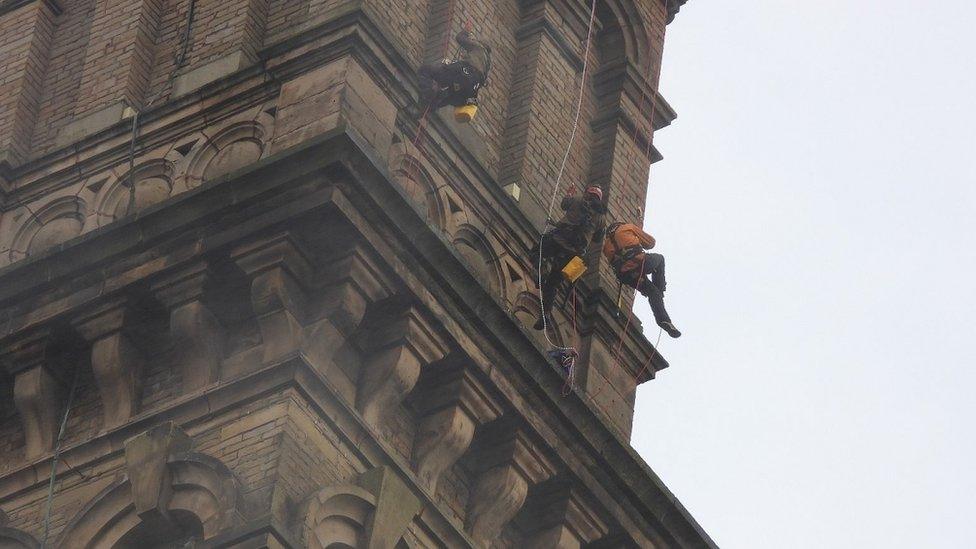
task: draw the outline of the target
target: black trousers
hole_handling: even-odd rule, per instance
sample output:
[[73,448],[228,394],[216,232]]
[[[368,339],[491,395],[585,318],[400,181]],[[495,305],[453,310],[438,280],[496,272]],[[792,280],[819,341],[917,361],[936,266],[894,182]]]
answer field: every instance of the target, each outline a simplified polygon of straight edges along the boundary
[[450,63],[430,63],[422,65],[418,71],[421,87],[422,99],[431,104],[434,109],[445,105],[458,106],[476,103],[477,95],[484,80],[483,76],[466,62],[460,61],[455,61]]
[[665,268],[664,256],[656,253],[644,253],[642,263],[638,268],[623,272],[619,272],[617,276],[621,283],[635,289],[648,298],[656,323],[667,322],[672,322],[664,306],[663,293],[666,289]]
[[[542,272],[547,262],[549,266],[548,274],[543,275],[541,291],[544,311],[547,316],[552,309],[556,292],[559,286],[564,279],[562,272],[563,267],[574,257],[578,255],[576,251],[568,249],[552,238],[551,233],[545,233],[541,239],[542,253],[542,263],[537,265],[538,272]],[[534,263],[539,261],[539,250],[538,246],[532,250]]]

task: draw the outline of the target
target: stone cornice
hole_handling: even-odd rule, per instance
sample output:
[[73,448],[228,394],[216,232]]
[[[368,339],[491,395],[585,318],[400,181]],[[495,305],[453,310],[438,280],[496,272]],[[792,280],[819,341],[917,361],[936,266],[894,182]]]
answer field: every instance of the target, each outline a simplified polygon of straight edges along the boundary
[[[495,367],[506,372],[492,375],[508,398],[526,402],[520,409],[537,416],[528,425],[566,460],[574,461],[583,456],[599,464],[589,469],[587,485],[605,505],[628,508],[624,517],[645,517],[651,524],[641,527],[649,536],[664,535],[689,546],[710,545],[707,536],[627,442],[613,432],[578,394],[561,397],[561,377],[547,361],[542,350],[502,311],[468,270],[458,254],[426,225],[370,153],[364,141],[355,133],[335,132],[262,161],[231,179],[228,175],[136,215],[96,230],[66,245],[59,255],[45,254],[0,270],[0,304],[53,287],[63,288],[81,272],[98,273],[89,282],[110,287],[138,281],[129,277],[119,280],[103,268],[111,261],[201,227],[204,220],[229,215],[230,211],[252,210],[273,195],[280,200],[284,188],[294,201],[256,216],[246,216],[220,233],[201,237],[197,253],[232,242],[236,238],[331,204],[337,214],[348,218],[361,230],[374,233],[367,240],[387,257],[405,254],[414,260],[417,291],[427,291],[459,325],[459,333],[474,339],[472,346],[495,349]],[[320,175],[327,166],[335,166],[327,171],[358,189],[350,198],[322,184]],[[395,236],[398,251],[390,250],[387,241]],[[147,267],[139,275],[150,276],[153,268]],[[612,488],[619,496],[604,494]],[[386,235],[374,234],[381,226]],[[14,326],[22,330],[22,318]]]

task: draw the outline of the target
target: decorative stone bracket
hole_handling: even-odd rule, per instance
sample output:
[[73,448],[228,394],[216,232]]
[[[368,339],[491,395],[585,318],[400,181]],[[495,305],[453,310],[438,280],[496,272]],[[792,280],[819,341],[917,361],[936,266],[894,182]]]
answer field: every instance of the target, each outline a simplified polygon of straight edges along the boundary
[[414,445],[412,460],[419,479],[432,492],[436,492],[437,483],[442,473],[454,465],[468,449],[472,441],[476,428],[497,418],[501,412],[500,405],[490,397],[482,384],[475,378],[473,366],[462,356],[455,354],[436,364],[432,364],[423,373],[413,398],[421,417]]
[[300,349],[303,342],[303,323],[306,311],[306,295],[304,288],[313,271],[311,262],[292,235],[286,232],[240,246],[232,252],[231,256],[251,280],[251,298],[264,345],[263,360],[266,363]]
[[66,525],[56,541],[50,546],[65,549],[130,546],[133,539],[144,539],[147,530],[161,530],[189,537],[209,548],[211,540],[245,522],[239,511],[241,487],[231,471],[216,458],[190,451],[191,439],[173,422],[165,422],[125,441],[124,446],[126,476],[109,485],[88,500],[86,504]]
[[369,305],[392,295],[392,282],[382,275],[379,267],[365,248],[354,246],[350,250],[327,261],[328,266],[325,273],[324,291],[316,303],[314,316],[318,319],[308,326],[304,349],[314,364],[326,364],[332,360],[335,354],[358,329],[363,320]]
[[446,344],[418,308],[410,305],[403,307],[388,303],[380,305],[371,313],[373,317],[361,339],[367,356],[360,377],[357,395],[357,407],[366,421],[377,426],[392,413],[414,387],[419,377],[422,367],[444,357],[447,352]]
[[6,371],[14,377],[14,402],[22,421],[25,438],[25,456],[27,460],[34,460],[52,450],[59,426],[59,422],[67,387],[52,371],[53,366],[50,353],[53,336],[49,330],[42,328],[20,336],[3,345],[0,359],[4,364]]
[[171,422],[166,422],[130,439],[125,442],[125,457],[135,511],[143,520],[158,518],[169,521],[168,507],[172,491],[172,481],[167,463],[171,456],[188,451],[191,445],[191,440],[185,433]]
[[393,293],[393,283],[387,276],[383,275],[381,269],[367,248],[357,245],[345,253],[329,261],[329,267],[325,273],[327,289],[321,304],[321,314],[327,318],[344,334],[351,334],[358,328],[365,314],[368,305],[388,297]]
[[537,451],[525,433],[508,418],[502,418],[487,426],[479,436],[473,468],[480,473],[469,500],[466,525],[473,538],[479,543],[487,546],[524,505],[529,488],[551,477],[553,473],[553,465]]
[[312,496],[307,503],[303,527],[305,542],[312,549],[323,549],[327,547],[353,547],[371,549],[386,549],[395,547],[412,520],[422,508],[421,502],[392,470],[385,466],[372,469],[360,476],[356,485],[336,486],[325,488]]
[[515,522],[526,535],[527,549],[579,549],[605,537],[609,531],[606,522],[600,519],[592,508],[585,503],[582,496],[574,487],[572,481],[566,478],[554,478],[535,486],[531,489],[525,505]]
[[188,393],[205,387],[218,380],[225,335],[223,326],[205,303],[205,292],[213,278],[213,274],[205,263],[198,263],[153,282],[152,287],[153,294],[170,310],[170,336],[174,353],[174,366],[182,372],[183,392]]
[[103,404],[104,428],[108,429],[121,425],[137,413],[143,380],[144,355],[134,344],[128,330],[136,321],[132,303],[128,298],[121,297],[97,305],[72,320],[72,324],[80,335],[91,344],[91,365]]

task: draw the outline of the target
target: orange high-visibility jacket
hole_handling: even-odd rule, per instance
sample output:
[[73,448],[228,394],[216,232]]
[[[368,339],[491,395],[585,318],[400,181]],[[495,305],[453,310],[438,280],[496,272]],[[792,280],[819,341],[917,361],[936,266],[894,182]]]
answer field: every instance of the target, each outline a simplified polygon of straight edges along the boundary
[[[620,252],[636,246],[642,249],[650,249],[654,247],[656,242],[654,238],[635,225],[627,223],[620,226],[614,231],[612,236],[605,239],[603,253],[608,260],[612,261],[619,250]],[[643,259],[643,254],[639,253],[620,266],[619,272],[626,272],[640,267]]]

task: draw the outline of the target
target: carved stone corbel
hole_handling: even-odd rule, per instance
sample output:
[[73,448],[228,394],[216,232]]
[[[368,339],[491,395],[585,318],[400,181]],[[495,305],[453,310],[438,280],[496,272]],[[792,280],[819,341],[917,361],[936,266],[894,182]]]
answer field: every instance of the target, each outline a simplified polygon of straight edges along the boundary
[[152,428],[126,441],[124,446],[127,472],[131,488],[132,501],[136,512],[143,520],[157,518],[169,521],[168,507],[172,491],[171,473],[167,465],[170,456],[188,451],[191,445],[191,440],[181,429],[170,421]]
[[308,326],[304,350],[312,364],[337,383],[339,391],[352,401],[355,397],[355,378],[348,383],[340,382],[345,373],[333,370],[333,362],[360,325],[370,304],[389,297],[392,292],[392,283],[384,276],[366,249],[354,245],[350,250],[337,257],[329,258],[324,274],[324,290],[315,307],[315,320]]
[[514,425],[513,421],[503,418],[486,427],[479,437],[473,468],[480,473],[470,497],[466,519],[466,526],[473,538],[480,544],[490,545],[490,540],[494,539],[523,506],[530,487],[552,477],[553,466],[534,446],[523,431]]
[[421,417],[413,449],[412,461],[420,481],[432,492],[436,492],[437,483],[442,473],[454,465],[468,449],[472,441],[476,428],[497,418],[500,413],[500,405],[490,397],[484,387],[474,376],[474,369],[462,356],[452,355],[443,361],[427,368],[422,375],[413,399]]
[[99,304],[72,320],[72,324],[80,335],[91,344],[91,365],[103,404],[104,428],[109,429],[122,424],[137,413],[141,394],[145,358],[142,353],[134,344],[128,331],[134,321],[130,300],[122,297]]
[[422,510],[423,504],[397,474],[387,466],[380,466],[367,471],[360,476],[356,485],[329,486],[320,490],[309,498],[305,505],[303,524],[305,546],[311,549],[323,549],[331,547],[354,547],[368,549],[384,549],[396,547],[413,518]]
[[251,296],[253,309],[256,315],[264,346],[263,361],[268,362],[301,348],[303,340],[303,325],[306,297],[303,286],[312,273],[312,265],[290,233],[280,234],[241,246],[234,250],[231,256],[251,280]]
[[183,392],[188,393],[205,387],[218,380],[225,334],[223,326],[204,302],[205,289],[213,278],[213,274],[205,263],[199,263],[152,283],[152,292],[169,310],[170,335],[174,354],[174,364],[182,374]]
[[48,329],[39,329],[23,335],[3,345],[2,360],[8,373],[14,377],[14,403],[23,423],[25,439],[25,458],[31,461],[51,451],[59,428],[60,415],[63,410],[63,403],[67,388],[63,382],[51,372],[52,365],[50,354],[52,335]]
[[411,306],[402,307],[380,307],[381,312],[375,313],[374,322],[370,323],[368,334],[364,334],[366,358],[360,376],[356,405],[365,420],[374,425],[378,425],[393,412],[415,386],[422,367],[444,357],[447,351],[446,344],[418,308]]
[[579,549],[607,536],[608,530],[606,522],[600,519],[592,508],[586,504],[582,494],[575,489],[572,481],[566,478],[553,478],[532,488],[522,511],[515,521],[521,530],[526,533],[526,548],[531,549]]

